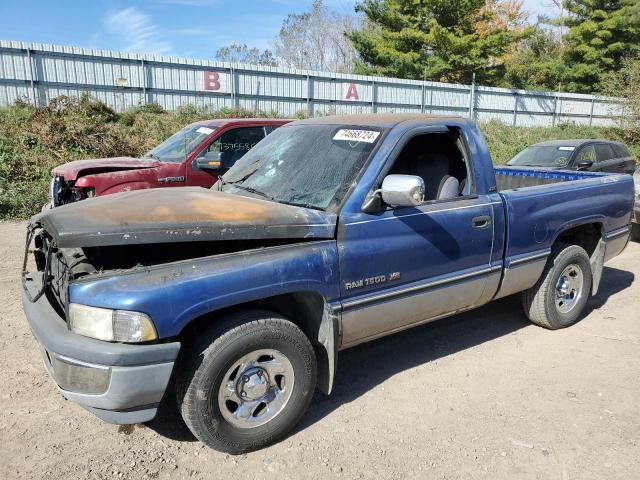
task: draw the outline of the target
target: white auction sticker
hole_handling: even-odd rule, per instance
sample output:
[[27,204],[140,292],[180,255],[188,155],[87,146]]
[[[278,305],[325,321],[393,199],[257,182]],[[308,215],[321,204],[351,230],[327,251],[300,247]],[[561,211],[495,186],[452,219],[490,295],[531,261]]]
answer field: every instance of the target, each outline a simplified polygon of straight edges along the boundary
[[380,132],[375,131],[361,130],[345,129],[341,129],[334,135],[333,140],[340,140],[353,142],[357,142],[374,143],[379,135]]
[[196,131],[199,133],[204,133],[202,134],[210,135],[214,130],[210,128],[204,127],[199,127]]
[[573,146],[562,146],[558,147],[558,150],[563,151],[574,151],[575,149],[575,147]]

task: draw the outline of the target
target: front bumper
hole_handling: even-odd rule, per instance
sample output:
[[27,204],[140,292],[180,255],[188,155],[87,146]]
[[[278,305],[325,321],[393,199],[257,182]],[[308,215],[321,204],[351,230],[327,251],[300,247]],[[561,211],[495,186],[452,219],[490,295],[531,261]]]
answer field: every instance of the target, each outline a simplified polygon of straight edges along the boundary
[[158,406],[169,383],[174,364],[180,348],[180,342],[146,345],[110,343],[78,335],[70,331],[44,295],[32,304],[23,291],[22,301],[24,310],[31,329],[41,348],[45,366],[64,397],[82,406],[107,422],[119,424],[139,423],[151,420],[156,415]]

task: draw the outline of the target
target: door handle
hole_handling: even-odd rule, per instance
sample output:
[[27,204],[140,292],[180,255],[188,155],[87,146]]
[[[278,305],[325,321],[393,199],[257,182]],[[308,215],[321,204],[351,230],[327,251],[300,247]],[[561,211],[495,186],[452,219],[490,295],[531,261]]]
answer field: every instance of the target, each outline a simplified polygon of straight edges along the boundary
[[480,229],[488,227],[491,223],[491,216],[487,215],[481,215],[483,216],[478,216],[473,218],[472,221],[473,228]]

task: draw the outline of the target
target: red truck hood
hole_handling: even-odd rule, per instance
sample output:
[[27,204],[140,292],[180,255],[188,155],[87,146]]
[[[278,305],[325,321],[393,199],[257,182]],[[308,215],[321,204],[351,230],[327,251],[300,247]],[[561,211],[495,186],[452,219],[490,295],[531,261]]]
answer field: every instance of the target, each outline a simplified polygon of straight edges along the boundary
[[160,161],[153,159],[145,159],[129,157],[114,157],[116,158],[88,159],[74,161],[55,167],[52,172],[53,176],[58,176],[62,177],[67,181],[73,181],[82,176],[90,174],[146,168],[152,168],[160,165]]

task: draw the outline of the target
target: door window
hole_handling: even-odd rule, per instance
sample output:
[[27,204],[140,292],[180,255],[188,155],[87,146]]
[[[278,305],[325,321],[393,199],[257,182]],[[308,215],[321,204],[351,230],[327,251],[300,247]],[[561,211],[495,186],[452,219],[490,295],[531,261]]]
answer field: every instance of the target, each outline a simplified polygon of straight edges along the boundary
[[597,159],[601,162],[605,161],[610,160],[616,157],[614,152],[610,145],[606,144],[597,144],[595,147],[597,154]]
[[589,145],[582,148],[579,152],[576,158],[575,164],[585,161],[590,161],[596,163],[597,160],[596,155],[596,151],[594,145]]
[[630,157],[632,156],[630,152],[627,147],[621,144],[613,144],[612,146],[613,148],[617,158],[623,158]]
[[470,172],[464,155],[459,147],[460,142],[456,139],[454,134],[436,134],[432,133],[418,135],[409,140],[395,161],[388,174],[401,174],[419,176],[425,181],[425,201],[434,201],[449,200],[463,196],[468,196],[474,192]]
[[261,140],[265,137],[265,131],[264,127],[245,127],[230,130],[224,133],[211,144],[209,146],[205,152],[205,156],[208,154],[219,153],[220,157],[221,167],[227,169],[231,167]]

